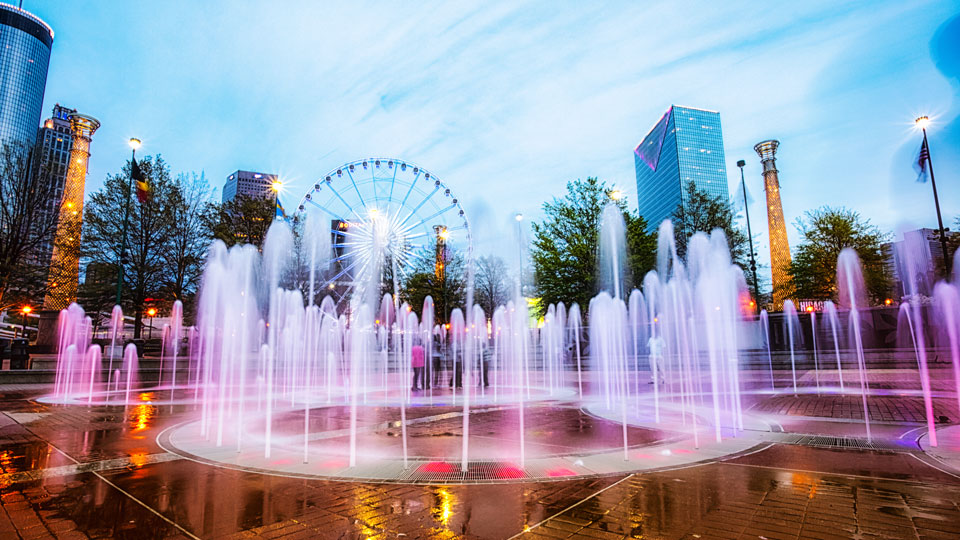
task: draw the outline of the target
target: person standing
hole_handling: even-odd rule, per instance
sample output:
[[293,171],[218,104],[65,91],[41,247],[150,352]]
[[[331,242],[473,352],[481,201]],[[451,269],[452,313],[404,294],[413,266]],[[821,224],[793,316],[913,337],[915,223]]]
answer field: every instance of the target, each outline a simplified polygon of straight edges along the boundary
[[655,333],[648,339],[649,358],[651,373],[651,383],[659,382],[660,384],[664,384],[665,378],[663,368],[663,353],[664,339]]
[[422,345],[418,344],[412,347],[411,352],[411,365],[413,370],[412,391],[418,391],[426,386],[426,382],[424,378],[424,365],[425,367],[424,348]]

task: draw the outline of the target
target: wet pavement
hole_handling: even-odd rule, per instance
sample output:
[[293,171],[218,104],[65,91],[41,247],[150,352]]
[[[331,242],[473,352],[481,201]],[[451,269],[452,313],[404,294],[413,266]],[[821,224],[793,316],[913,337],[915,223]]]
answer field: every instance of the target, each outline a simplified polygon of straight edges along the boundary
[[[0,391],[0,538],[343,538],[692,538],[960,538],[960,473],[908,444],[903,451],[820,448],[791,444],[765,444],[750,454],[679,469],[558,481],[450,485],[379,484],[284,477],[210,466],[164,452],[155,439],[165,428],[196,417],[189,406],[156,406],[148,396],[126,410],[116,407],[55,406],[34,401],[40,390],[13,386]],[[788,429],[811,434],[847,425],[816,417],[846,403],[818,404],[816,396],[759,399],[754,409],[780,413]],[[881,412],[893,414],[882,433],[887,436],[909,435],[918,428],[913,398],[893,398]],[[566,408],[562,414],[552,414],[539,436],[544,442],[585,423],[599,422]],[[499,413],[491,412],[477,427],[500,423]],[[430,428],[444,433],[455,430],[455,422]],[[421,427],[422,439],[433,440],[435,434]],[[804,403],[787,405],[791,398]]]

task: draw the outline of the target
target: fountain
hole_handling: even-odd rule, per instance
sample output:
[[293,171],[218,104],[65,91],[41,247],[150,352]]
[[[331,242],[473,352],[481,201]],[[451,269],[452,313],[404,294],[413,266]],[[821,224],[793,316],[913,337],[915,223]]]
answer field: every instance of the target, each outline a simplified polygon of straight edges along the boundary
[[[374,214],[338,233],[345,249],[337,256],[327,228],[308,221],[297,234],[279,220],[270,227],[262,252],[250,246],[213,243],[209,250],[193,326],[184,325],[182,304],[174,302],[163,338],[158,382],[140,375],[138,349],[128,344],[116,362],[124,319],[118,306],[111,315],[108,356],[92,339],[89,319],[77,304],[61,312],[56,382],[48,401],[60,404],[123,406],[135,402],[139,391],[150,388],[158,402],[182,405],[194,412],[192,418],[163,432],[158,441],[165,449],[221,466],[294,475],[413,481],[480,481],[616,473],[693,462],[705,457],[745,451],[761,443],[756,434],[773,430],[761,407],[773,399],[829,399],[834,393],[827,365],[835,360],[841,398],[846,392],[842,361],[856,362],[867,441],[872,441],[868,397],[872,395],[864,333],[867,306],[861,268],[854,252],[845,249],[838,261],[838,304],[824,302],[822,314],[811,314],[813,356],[810,364],[794,303],[785,301],[783,316],[753,312],[742,270],[733,262],[722,230],[691,235],[684,258],[679,257],[671,222],[661,224],[656,269],[641,277],[626,274],[626,232],[621,209],[609,204],[602,213],[599,243],[599,292],[586,307],[561,302],[543,307],[542,320],[533,319],[521,294],[488,313],[472,303],[472,271],[467,264],[466,302],[449,311],[449,323],[438,323],[434,299],[428,296],[416,305],[405,295],[397,271],[396,224],[384,214]],[[956,283],[943,282],[932,293],[949,351],[955,384],[960,391],[960,298]],[[910,299],[901,307],[914,342],[931,446],[936,440],[923,309]],[[549,422],[572,415],[587,429],[557,437]],[[326,284],[331,271],[351,283],[351,294],[337,297]],[[423,386],[413,386],[413,347],[424,348]],[[772,332],[782,324],[786,338],[776,355],[789,353],[789,363],[775,359]],[[777,388],[775,371],[790,371],[790,388]]]

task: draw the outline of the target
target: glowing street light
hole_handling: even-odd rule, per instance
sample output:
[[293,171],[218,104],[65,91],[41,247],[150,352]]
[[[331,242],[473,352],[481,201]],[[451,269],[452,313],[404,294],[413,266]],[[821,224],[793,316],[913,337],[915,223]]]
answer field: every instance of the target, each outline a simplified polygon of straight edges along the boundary
[[448,240],[450,237],[450,233],[448,229],[447,228],[443,228],[439,233],[439,237],[444,240]]
[[915,124],[919,129],[924,130],[930,125],[930,118],[925,115],[919,117],[915,120]]
[[609,196],[612,200],[617,201],[621,200],[624,196],[624,192],[622,190],[616,189],[609,193]]
[[152,331],[153,325],[152,321],[158,310],[152,307],[147,310],[147,314],[150,320],[149,328],[148,339],[152,339]]
[[134,151],[140,148],[142,144],[141,140],[137,138],[130,138],[128,142],[129,145]]
[[27,316],[33,311],[32,307],[28,305],[24,305],[21,309],[22,319],[22,333],[23,337],[27,336],[26,324]]

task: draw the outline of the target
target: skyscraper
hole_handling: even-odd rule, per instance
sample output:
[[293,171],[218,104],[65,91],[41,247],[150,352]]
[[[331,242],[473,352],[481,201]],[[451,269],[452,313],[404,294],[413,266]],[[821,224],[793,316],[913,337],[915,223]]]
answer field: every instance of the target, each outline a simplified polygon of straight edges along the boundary
[[[40,166],[43,173],[43,181],[52,183],[53,190],[40,218],[41,224],[34,227],[38,231],[45,231],[58,220],[57,209],[62,198],[67,176],[73,137],[71,129],[70,117],[76,110],[56,104],[50,118],[46,120],[39,129],[37,137],[40,153]],[[48,265],[52,256],[53,240],[52,236],[43,241],[27,255],[31,264],[38,267]]]
[[272,190],[273,183],[278,181],[278,175],[248,171],[239,170],[234,173],[230,174],[225,182],[222,194],[222,202],[227,202],[232,200],[238,196],[272,198],[276,198],[276,191]]
[[16,142],[29,147],[34,143],[40,121],[51,48],[54,36],[53,30],[39,18],[25,11],[9,5],[0,3],[0,142]]
[[646,219],[650,229],[657,229],[663,220],[669,219],[679,205],[684,203],[687,184],[692,181],[698,189],[725,201],[729,200],[729,196],[720,118],[717,112],[685,107],[671,106],[634,151],[639,213]]
[[778,310],[782,309],[783,302],[788,297],[790,277],[787,270],[791,262],[791,256],[788,243],[785,220],[783,213],[778,175],[776,167],[775,157],[779,142],[775,140],[768,140],[756,144],[754,149],[761,158],[762,163],[767,206],[771,257],[772,289],[773,309]]

